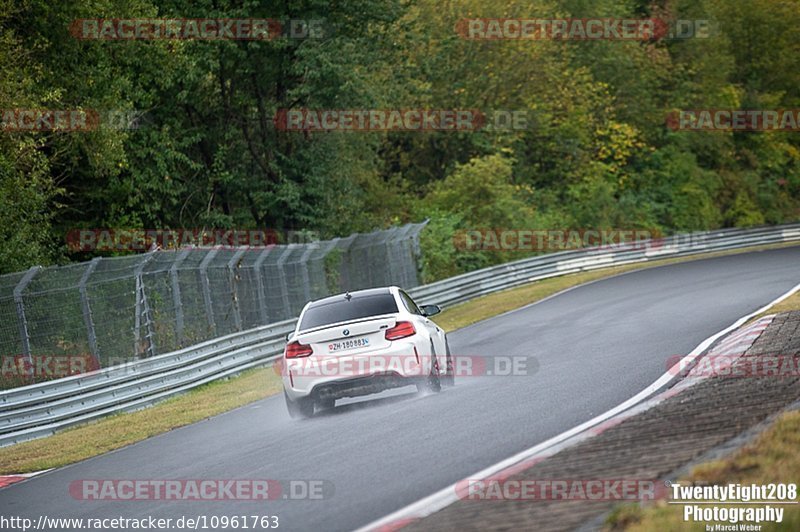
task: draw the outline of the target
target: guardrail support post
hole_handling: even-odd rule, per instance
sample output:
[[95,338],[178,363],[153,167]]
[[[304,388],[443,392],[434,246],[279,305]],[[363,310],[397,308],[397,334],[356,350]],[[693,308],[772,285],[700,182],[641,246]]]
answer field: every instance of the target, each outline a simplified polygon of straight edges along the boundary
[[30,365],[32,361],[31,354],[30,339],[23,298],[23,292],[38,272],[42,269],[41,266],[34,266],[27,271],[20,280],[14,289],[13,294],[18,319],[20,339],[22,344],[23,354],[26,359],[26,362]]
[[97,256],[89,263],[80,280],[79,289],[81,300],[83,317],[87,332],[87,338],[90,351],[95,360],[99,362],[99,356],[97,343],[96,332],[91,311],[91,307],[88,299],[87,286],[88,280],[102,258]]

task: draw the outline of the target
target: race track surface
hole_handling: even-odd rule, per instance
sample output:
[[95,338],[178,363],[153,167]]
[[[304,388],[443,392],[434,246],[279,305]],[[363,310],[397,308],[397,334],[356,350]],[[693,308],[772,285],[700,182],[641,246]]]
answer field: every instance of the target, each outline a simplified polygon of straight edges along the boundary
[[[582,423],[635,395],[665,372],[668,357],[689,352],[704,339],[787,291],[800,281],[800,246],[689,262],[633,272],[579,287],[546,301],[478,323],[448,335],[454,355],[527,356],[532,375],[465,377],[439,395],[419,396],[406,389],[337,407],[310,420],[292,421],[279,395],[219,416],[0,490],[0,514],[7,516],[47,517],[195,517],[199,515],[278,515],[283,530],[349,530],[362,526],[505,458]],[[69,483],[81,479],[321,479],[334,491],[326,500],[224,501],[79,501],[69,495]]]

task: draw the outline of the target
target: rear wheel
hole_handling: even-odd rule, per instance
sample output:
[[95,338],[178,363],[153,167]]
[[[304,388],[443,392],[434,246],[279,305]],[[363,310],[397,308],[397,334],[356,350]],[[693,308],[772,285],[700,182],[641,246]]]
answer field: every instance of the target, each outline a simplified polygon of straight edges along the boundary
[[327,398],[329,399],[320,399],[316,404],[321,408],[325,409],[329,409],[334,408],[335,404],[335,399]]
[[431,342],[431,359],[432,361],[430,373],[427,377],[417,383],[417,388],[419,392],[432,392],[437,393],[441,391],[440,370],[439,364],[434,349],[433,342]]
[[298,398],[297,400],[291,400],[284,390],[284,397],[289,415],[294,419],[302,419],[311,417],[314,413],[314,403],[311,397]]
[[446,345],[446,367],[445,374],[442,376],[441,381],[442,385],[446,387],[450,387],[454,386],[455,382],[455,377],[454,362],[450,350],[449,345],[445,339]]

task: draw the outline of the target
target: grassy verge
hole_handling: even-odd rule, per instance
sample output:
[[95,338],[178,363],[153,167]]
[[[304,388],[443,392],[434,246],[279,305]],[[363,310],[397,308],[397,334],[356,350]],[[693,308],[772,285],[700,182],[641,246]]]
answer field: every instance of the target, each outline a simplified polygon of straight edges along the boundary
[[[270,367],[246,371],[240,376],[206,385],[142,411],[116,415],[85,425],[73,428],[49,437],[0,448],[0,474],[22,473],[66,465],[122,447],[161,433],[205,419],[280,392],[281,386],[280,379]],[[695,256],[662,260],[603,269],[544,280],[479,298],[447,309],[436,318],[436,322],[448,332],[499,314],[522,307],[573,286],[624,272],[675,263],[759,250],[788,246],[781,244]]]
[[0,474],[22,473],[62,466],[104,453],[239,407],[279,392],[281,388],[280,377],[270,368],[259,368],[246,371],[234,378],[209,383],[184,394],[164,401],[153,407],[130,413],[124,413],[107,417],[97,421],[60,432],[52,436],[18,444],[0,449]]
[[[686,478],[680,479],[682,483],[700,483],[708,485],[725,485],[731,483],[749,484],[798,483],[800,476],[800,410],[784,414],[751,444],[744,447],[725,459],[704,463],[696,466]],[[656,530],[705,530],[705,524],[690,524],[683,521],[681,505],[668,505],[664,500],[654,505],[644,508],[637,505],[625,505],[617,507],[610,515],[606,524],[606,530],[627,530],[633,532]],[[800,508],[794,505],[781,505],[785,510],[783,523],[767,525],[761,530],[800,530]],[[777,305],[764,314],[769,314],[800,310],[800,291]]]
[[[797,451],[800,447],[800,411],[785,413],[750,445],[744,447],[728,458],[699,465],[685,478],[681,479],[681,483],[690,482],[719,485],[734,483],[763,485],[773,483],[797,483],[800,478],[800,455]],[[663,500],[653,506],[642,508],[637,505],[620,506],[611,513],[606,524],[606,530],[626,530],[630,532],[642,532],[654,530],[706,530],[704,523],[688,523],[683,521],[682,505],[669,505]],[[793,531],[800,530],[800,508],[794,505],[781,505],[785,510],[781,524],[765,524],[763,531],[780,530]]]

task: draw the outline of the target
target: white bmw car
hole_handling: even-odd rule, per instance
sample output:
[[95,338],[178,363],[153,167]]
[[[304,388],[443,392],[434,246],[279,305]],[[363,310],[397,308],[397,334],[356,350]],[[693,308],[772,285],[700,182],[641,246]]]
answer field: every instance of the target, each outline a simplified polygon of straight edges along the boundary
[[337,399],[376,393],[386,389],[414,384],[421,391],[439,392],[442,386],[454,385],[454,370],[445,332],[428,318],[441,311],[437,305],[418,306],[401,288],[393,286],[336,295],[307,303],[300,315],[296,328],[288,337],[281,372],[287,409],[293,418],[312,417],[316,408],[332,408]]

